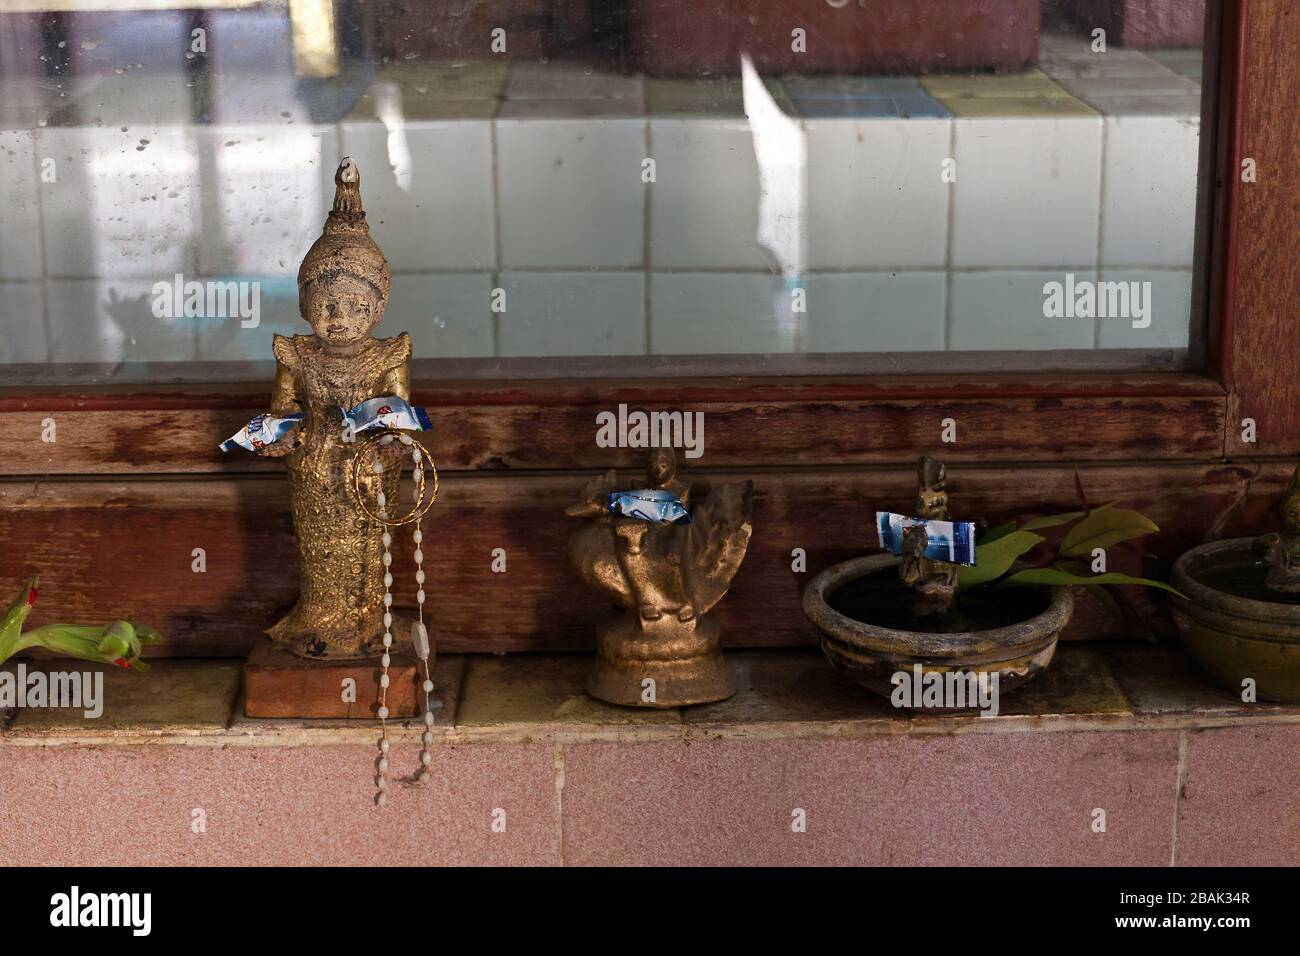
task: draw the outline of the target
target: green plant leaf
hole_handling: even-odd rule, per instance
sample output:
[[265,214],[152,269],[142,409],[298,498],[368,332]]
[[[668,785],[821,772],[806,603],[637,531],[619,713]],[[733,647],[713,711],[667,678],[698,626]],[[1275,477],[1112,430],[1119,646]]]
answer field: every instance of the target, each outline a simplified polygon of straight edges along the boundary
[[968,587],[992,581],[1005,573],[1019,556],[1028,552],[1044,540],[1041,536],[1020,530],[1009,533],[990,543],[976,543],[976,566],[958,566],[958,587]]
[[1083,517],[1086,513],[1082,511],[1076,511],[1061,514],[1042,516],[1029,520],[1022,526],[1022,530],[1034,530],[1055,527]]
[[1086,511],[1081,510],[1052,515],[1043,516],[1031,519],[1021,526],[1021,530],[1035,530],[1046,528],[1056,527],[1084,517],[1086,515],[1112,508],[1116,502],[1108,502]]
[[1089,554],[1096,548],[1104,548],[1137,537],[1159,531],[1158,526],[1140,513],[1127,509],[1105,508],[1093,510],[1067,533],[1061,543],[1059,554],[1066,556]]
[[34,576],[25,581],[20,591],[0,621],[0,664],[22,648],[19,643],[22,633],[22,626],[29,615],[37,594],[38,578]]
[[14,650],[38,646],[60,655],[121,666],[132,670],[147,671],[148,667],[140,658],[142,645],[157,642],[160,638],[157,632],[150,628],[137,628],[128,621],[120,620],[101,626],[52,623],[25,632]]
[[977,548],[981,546],[985,546],[1003,537],[1016,529],[1016,522],[1014,519],[989,529],[977,542]]
[[1164,582],[1113,572],[1091,575],[1078,575],[1055,568],[1036,568],[1022,570],[1010,575],[997,586],[1004,587],[1043,585],[1072,586],[1112,585],[1137,585],[1159,588],[1183,597],[1181,592]]

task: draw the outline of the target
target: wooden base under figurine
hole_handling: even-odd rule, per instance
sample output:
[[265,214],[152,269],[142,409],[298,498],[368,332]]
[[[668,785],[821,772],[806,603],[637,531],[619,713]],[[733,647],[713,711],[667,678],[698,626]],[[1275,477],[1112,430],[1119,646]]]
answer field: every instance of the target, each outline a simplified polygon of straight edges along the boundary
[[[375,719],[378,714],[381,665],[378,657],[335,660],[314,660],[300,657],[275,644],[267,636],[259,636],[244,665],[244,713],[249,718],[352,718]],[[417,658],[408,648],[394,648],[388,672],[390,681],[386,702],[391,718],[417,717],[423,710],[422,678]]]

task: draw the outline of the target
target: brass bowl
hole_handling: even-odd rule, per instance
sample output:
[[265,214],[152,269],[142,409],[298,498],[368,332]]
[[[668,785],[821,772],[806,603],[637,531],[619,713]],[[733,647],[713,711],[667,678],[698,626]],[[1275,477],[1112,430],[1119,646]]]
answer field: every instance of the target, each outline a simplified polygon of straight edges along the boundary
[[1300,704],[1300,605],[1260,600],[1231,593],[1204,582],[1204,575],[1209,571],[1256,563],[1251,537],[1210,542],[1191,549],[1178,558],[1171,571],[1171,585],[1187,596],[1170,595],[1171,608],[1184,646],[1199,665],[1226,688],[1240,695],[1245,678],[1254,678],[1258,699]]
[[817,574],[804,590],[802,604],[806,616],[822,632],[821,647],[834,667],[849,679],[889,699],[895,687],[891,680],[898,671],[912,672],[914,665],[920,664],[923,672],[998,673],[999,693],[1011,690],[1027,681],[1050,663],[1060,634],[1073,611],[1073,597],[1068,588],[1052,587],[1047,609],[1023,621],[1001,627],[957,633],[932,633],[884,628],[846,616],[830,606],[826,597],[853,580],[886,572],[895,573],[901,558],[890,554],[876,554],[837,564]]

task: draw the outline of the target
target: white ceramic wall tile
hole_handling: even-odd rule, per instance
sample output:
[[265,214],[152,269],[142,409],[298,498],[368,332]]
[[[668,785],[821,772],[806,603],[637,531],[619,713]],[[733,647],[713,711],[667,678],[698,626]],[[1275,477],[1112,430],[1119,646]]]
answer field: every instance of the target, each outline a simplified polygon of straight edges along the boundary
[[644,262],[644,185],[640,177],[645,154],[644,120],[587,120],[497,120],[496,128],[499,216],[503,265],[512,269],[561,268],[636,268]]
[[808,142],[809,268],[875,269],[944,267],[951,185],[940,181],[941,163],[949,154],[950,121],[945,119],[820,120],[805,120]]
[[909,273],[825,273],[807,277],[807,311],[803,350],[807,352],[921,351],[942,350],[944,343],[946,277],[943,272]]
[[754,273],[654,273],[651,278],[650,305],[652,354],[730,354],[785,353],[798,351],[807,322],[807,314],[792,313],[792,288],[801,285],[796,280],[784,281],[781,277]]
[[492,186],[491,123],[485,120],[407,122],[390,128],[376,122],[342,124],[342,153],[351,156],[361,168],[364,202],[371,229],[394,270],[492,270],[496,264]]
[[39,199],[37,189],[38,168],[33,133],[25,130],[2,130],[0,134],[0,235],[5,239],[0,245],[0,279],[6,280],[42,277]]
[[333,200],[333,176],[340,158],[335,128],[254,126],[204,129],[196,132],[197,147],[204,155],[203,171],[212,170],[212,181],[203,183],[202,218],[204,225],[199,235],[198,269],[205,275],[270,276],[296,275],[301,260],[320,232]]
[[[268,360],[273,358],[272,343],[273,335],[307,334],[311,328],[299,316],[296,276],[271,276],[251,281],[256,283],[258,313],[256,326],[246,327],[244,321],[233,319],[212,319],[192,320],[197,340],[197,355],[201,361]],[[215,281],[229,281],[219,275]],[[197,281],[207,281],[200,276]]]
[[[953,350],[1011,350],[1084,349],[1093,347],[1095,319],[1049,318],[1044,315],[1044,285],[1049,282],[1064,282],[1066,270],[1045,271],[955,273],[951,285],[951,319],[949,348]],[[1074,271],[1076,280],[1094,281],[1097,273],[1089,271]]]
[[[1138,294],[1141,302],[1150,304],[1149,314],[1150,324],[1143,328],[1133,328],[1133,321],[1120,318],[1098,320],[1098,345],[1103,348],[1187,348],[1189,340],[1193,277],[1191,270],[1117,270],[1105,269],[1100,277],[1103,282],[1150,283],[1149,287],[1139,286]],[[1145,323],[1145,318],[1137,320]],[[1130,298],[1133,290],[1130,285]]]
[[775,264],[775,258],[758,242],[760,186],[752,135],[746,121],[719,119],[662,119],[650,121],[650,151],[656,163],[656,182],[647,186],[650,197],[651,264],[653,268],[765,269]]
[[954,185],[952,263],[955,267],[995,267],[1084,266],[1096,264],[1102,124],[1101,116],[1065,118],[976,118],[955,120],[957,181]]
[[555,356],[638,355],[646,352],[644,309],[644,273],[548,272],[544,273],[506,273],[499,278],[506,295],[506,311],[498,314],[499,351],[502,356]]
[[47,128],[37,136],[38,157],[54,159],[57,180],[39,183],[47,275],[61,277],[167,277],[176,272],[191,272],[195,242],[201,230],[198,163],[192,131],[184,128],[106,127]]
[[490,273],[440,274],[401,274],[394,276],[392,293],[387,311],[375,334],[389,337],[406,330],[412,335],[414,358],[488,357],[495,354],[492,314],[490,310],[492,283]]
[[[52,362],[104,362],[189,361],[196,359],[196,323],[211,320],[156,318],[153,312],[153,279],[102,278],[97,280],[48,280],[45,285]],[[223,320],[237,324],[238,319]]]
[[1199,120],[1184,117],[1126,116],[1106,118],[1106,162],[1103,188],[1101,261],[1103,266],[1190,266],[1193,258],[1199,150]]
[[49,351],[42,294],[42,284],[37,281],[20,282],[0,282],[0,364],[17,363],[41,363],[49,361]]

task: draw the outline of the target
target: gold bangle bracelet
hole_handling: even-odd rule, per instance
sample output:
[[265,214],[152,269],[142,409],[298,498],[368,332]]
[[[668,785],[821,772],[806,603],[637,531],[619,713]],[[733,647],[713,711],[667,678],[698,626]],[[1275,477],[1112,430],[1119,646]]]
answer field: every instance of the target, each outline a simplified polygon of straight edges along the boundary
[[[353,459],[351,473],[351,487],[359,508],[370,519],[391,528],[398,527],[422,519],[436,501],[439,488],[439,480],[435,462],[425,446],[411,436],[409,446],[419,449],[421,457],[418,463],[418,479],[416,500],[411,510],[400,519],[388,519],[372,512],[364,500],[361,486],[362,466],[371,450],[379,447],[386,437],[400,438],[404,433],[397,429],[385,428],[368,437],[357,449]],[[426,501],[426,489],[425,461],[427,461],[433,477],[432,490]]]

